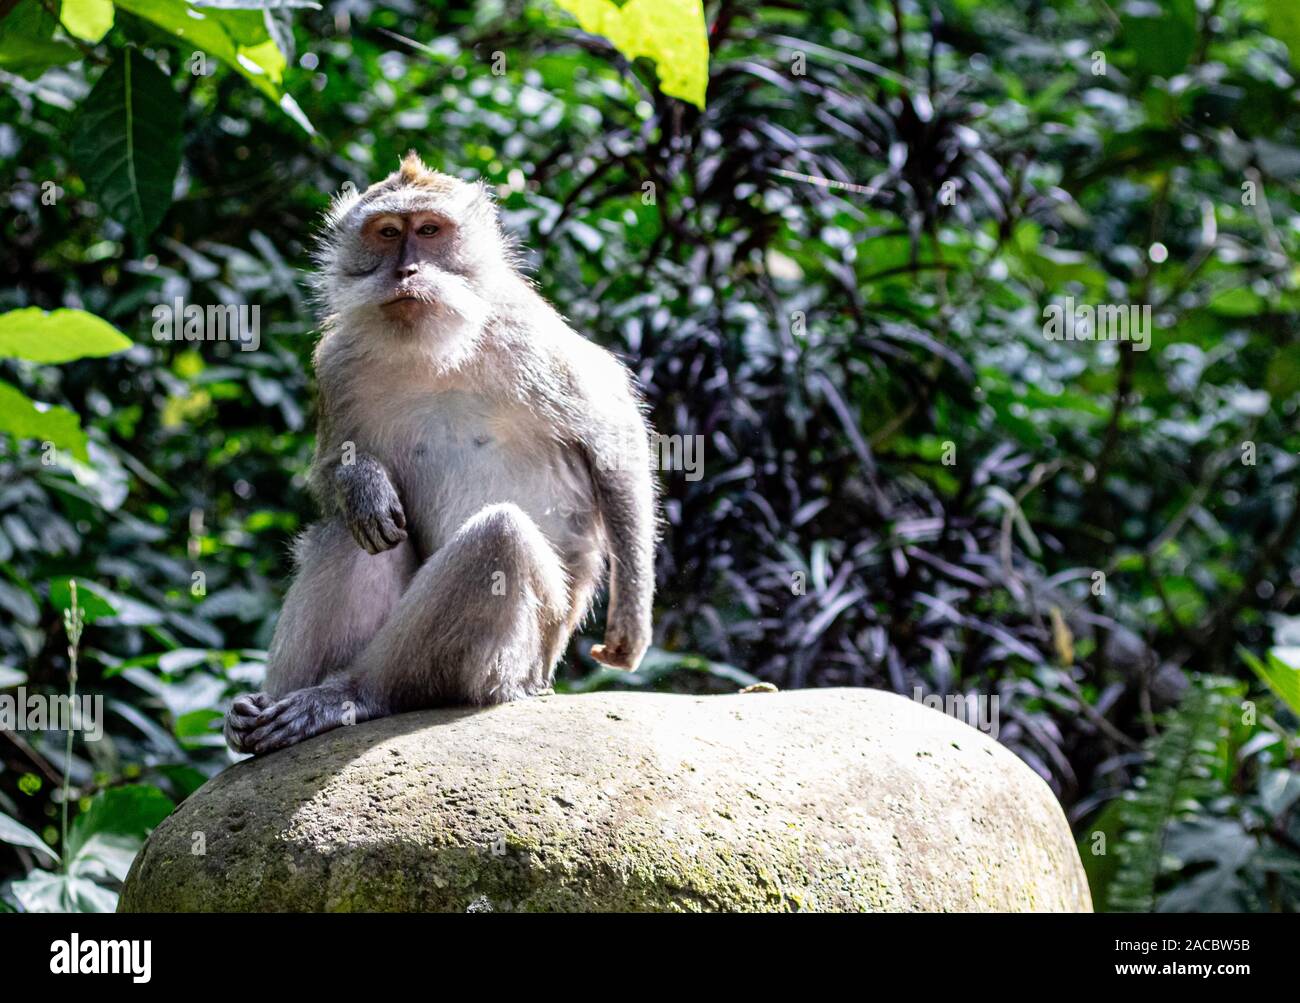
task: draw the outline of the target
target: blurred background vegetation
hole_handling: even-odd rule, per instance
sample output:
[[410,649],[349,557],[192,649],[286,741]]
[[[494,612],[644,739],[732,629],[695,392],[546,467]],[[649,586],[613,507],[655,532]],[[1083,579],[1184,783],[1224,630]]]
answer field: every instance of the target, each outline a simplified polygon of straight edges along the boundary
[[[1300,267],[1300,16],[1291,0],[883,0],[548,2],[217,0],[0,0],[0,594],[0,694],[68,691],[70,577],[85,609],[77,687],[106,698],[106,735],[94,743],[58,732],[0,732],[0,909],[106,909],[143,833],[230,759],[217,728],[231,696],[256,686],[287,575],[290,538],[315,516],[302,479],[312,450],[312,314],[304,280],[316,221],[334,191],[380,178],[410,148],[444,171],[492,183],[541,289],[579,330],[623,356],[641,378],[660,433],[703,436],[703,477],[662,472],[666,533],[659,551],[656,648],[633,679],[598,671],[585,654],[604,618],[573,642],[559,685],[575,692],[613,685],[721,693],[760,679],[784,687],[843,685],[1000,699],[999,737],[1052,785],[1077,832],[1099,909],[1295,910],[1300,903],[1300,672]],[[1152,307],[1152,347],[1047,340],[1043,308],[1066,299]],[[262,346],[155,341],[152,310],[175,301],[259,306]],[[131,345],[82,315],[11,311],[79,309],[110,323]]]

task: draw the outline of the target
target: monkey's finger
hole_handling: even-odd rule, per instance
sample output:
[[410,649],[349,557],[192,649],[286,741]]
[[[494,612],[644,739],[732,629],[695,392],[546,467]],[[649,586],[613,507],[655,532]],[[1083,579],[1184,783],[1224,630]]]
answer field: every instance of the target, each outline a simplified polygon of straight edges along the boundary
[[233,701],[231,709],[232,713],[248,716],[255,716],[270,703],[269,694],[259,693],[258,694],[244,695],[237,698]]
[[406,529],[406,519],[403,508],[399,505],[390,509],[390,515],[395,525],[400,529]]
[[309,716],[301,711],[288,716],[276,723],[276,726],[268,730],[261,729],[264,733],[253,737],[250,744],[258,754],[264,754],[296,743],[319,733],[321,729],[314,724]]
[[294,699],[290,696],[277,701],[261,711],[254,719],[254,729],[261,729],[276,723],[288,712],[292,709],[295,703]]
[[371,555],[375,555],[383,549],[378,543],[371,531],[369,526],[359,522],[353,532],[354,536],[361,548]]
[[295,692],[290,694],[272,703],[261,711],[258,716],[259,722],[265,723],[278,717],[294,708],[299,703]]
[[285,730],[294,728],[296,723],[296,716],[291,716],[286,718],[273,721],[261,725],[252,731],[247,738],[247,744],[257,751],[262,751],[269,737]]
[[369,533],[369,527],[366,521],[359,520],[348,524],[351,533],[359,547],[369,553],[375,553],[375,545]]
[[406,539],[407,535],[405,531],[397,527],[396,524],[390,521],[386,521],[380,524],[380,532],[386,545],[384,549],[388,549],[396,545]]
[[230,748],[237,752],[250,752],[248,745],[248,726],[238,724],[227,718],[223,732],[226,741]]
[[259,739],[253,740],[252,751],[256,754],[260,755],[275,751],[292,743],[291,739],[296,729],[294,722],[290,721]]
[[253,727],[256,722],[256,716],[237,715],[232,711],[226,718],[225,726],[228,731],[246,732]]

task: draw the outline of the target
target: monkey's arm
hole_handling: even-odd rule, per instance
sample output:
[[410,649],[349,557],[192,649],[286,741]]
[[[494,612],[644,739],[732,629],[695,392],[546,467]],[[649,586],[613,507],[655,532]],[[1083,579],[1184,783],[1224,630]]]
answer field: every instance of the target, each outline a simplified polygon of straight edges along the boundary
[[591,648],[592,657],[605,665],[635,671],[651,641],[656,524],[654,483],[649,446],[649,428],[627,384],[627,375],[620,372],[616,397],[598,409],[597,427],[588,432],[586,448],[598,506],[608,540],[610,571],[610,593],[604,642]]

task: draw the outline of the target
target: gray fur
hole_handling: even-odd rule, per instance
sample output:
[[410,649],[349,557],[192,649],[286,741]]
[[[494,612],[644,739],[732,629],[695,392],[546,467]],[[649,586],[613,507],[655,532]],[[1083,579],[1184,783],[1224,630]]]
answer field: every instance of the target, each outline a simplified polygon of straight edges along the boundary
[[327,313],[315,360],[321,396],[317,451],[309,479],[325,516],[298,541],[297,568],[269,652],[266,692],[238,698],[227,718],[226,737],[236,751],[265,753],[345,723],[441,704],[502,702],[546,691],[569,638],[587,612],[608,564],[611,596],[604,640],[592,656],[614,667],[635,669],[651,640],[655,498],[646,420],[627,369],[611,355],[576,334],[520,274],[486,190],[429,171],[409,157],[398,173],[333,208],[319,259],[318,289]]

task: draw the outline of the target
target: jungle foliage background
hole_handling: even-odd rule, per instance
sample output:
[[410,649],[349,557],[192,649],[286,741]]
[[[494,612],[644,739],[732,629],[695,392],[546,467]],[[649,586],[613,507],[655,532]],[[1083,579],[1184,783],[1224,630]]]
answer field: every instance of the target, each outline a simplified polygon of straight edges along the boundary
[[[607,24],[595,35],[555,4],[259,0],[0,0],[0,310],[76,308],[109,322],[130,344],[77,314],[0,313],[0,508],[0,693],[68,691],[70,577],[84,607],[77,689],[106,697],[106,735],[95,743],[59,732],[0,732],[0,909],[107,909],[143,833],[230,759],[216,729],[232,695],[256,686],[287,575],[290,538],[315,515],[302,480],[312,451],[310,247],[331,193],[378,179],[410,148],[441,169],[491,183],[541,289],[581,331],[623,356],[639,375],[660,433],[703,436],[703,477],[665,470],[655,650],[633,679],[602,672],[585,656],[604,619],[598,614],[562,666],[561,689],[618,685],[717,693],[760,679],[785,687],[845,685],[1000,699],[1000,738],[1053,786],[1076,829],[1099,908],[1293,911],[1300,903],[1300,778],[1296,777],[1300,674],[1300,422],[1300,15],[1288,0],[846,0],[663,2],[657,25],[637,25],[644,1],[561,4]],[[1153,308],[1152,347],[1047,340],[1043,309],[1067,298]],[[261,346],[156,341],[151,310],[174,301],[260,307]]]

